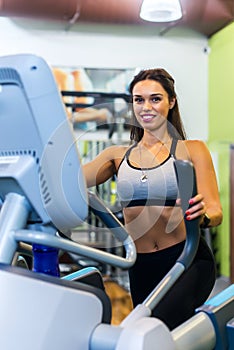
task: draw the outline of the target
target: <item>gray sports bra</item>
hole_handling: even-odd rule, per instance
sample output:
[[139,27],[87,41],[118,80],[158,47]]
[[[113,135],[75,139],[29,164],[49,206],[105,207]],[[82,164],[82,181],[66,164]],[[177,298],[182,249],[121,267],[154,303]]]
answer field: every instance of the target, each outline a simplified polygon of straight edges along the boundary
[[[169,155],[162,163],[152,168],[143,169],[133,166],[128,159],[132,149],[138,145],[136,144],[129,148],[119,166],[117,176],[117,193],[122,207],[147,206],[175,206],[178,195],[178,188],[174,165],[175,152],[178,139],[173,139]],[[142,170],[147,174],[147,179],[145,182],[141,182]]]

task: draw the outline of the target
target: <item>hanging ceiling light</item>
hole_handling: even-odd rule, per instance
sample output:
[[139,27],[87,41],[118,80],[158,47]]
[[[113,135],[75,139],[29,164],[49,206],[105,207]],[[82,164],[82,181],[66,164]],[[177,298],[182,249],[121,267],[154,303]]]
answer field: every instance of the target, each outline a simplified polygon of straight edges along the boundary
[[145,20],[153,22],[165,22],[174,21],[180,19],[182,16],[182,12],[180,2],[179,0],[143,0],[142,7],[141,5],[140,17]]

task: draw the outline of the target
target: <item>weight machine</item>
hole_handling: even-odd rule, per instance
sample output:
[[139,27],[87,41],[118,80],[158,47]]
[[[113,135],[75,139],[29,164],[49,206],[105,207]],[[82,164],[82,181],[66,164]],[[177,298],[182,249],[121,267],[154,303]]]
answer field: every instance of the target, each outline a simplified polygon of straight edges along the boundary
[[[102,281],[96,269],[81,270],[78,274],[60,278],[12,266],[12,261],[21,243],[32,245],[36,244],[53,247],[121,268],[127,269],[134,264],[136,257],[135,245],[123,226],[97,196],[87,192],[75,140],[59,93],[50,68],[44,60],[34,55],[23,54],[0,57],[0,115],[1,119],[0,140],[0,196],[2,203],[0,215],[0,322],[1,348],[5,350],[23,349],[46,350],[52,349],[87,350],[158,350],[191,350],[232,349],[234,345],[234,285],[231,286],[199,308],[195,316],[171,332],[160,320],[151,317],[151,311],[190,264],[196,251],[199,238],[199,230],[197,221],[186,224],[187,238],[184,250],[172,269],[142,304],[137,306],[119,326],[111,326],[110,302],[102,286]],[[87,217],[88,205],[123,245],[126,253],[124,258],[104,251],[81,245],[60,236],[59,232],[66,236],[70,231],[83,223]],[[182,206],[184,211],[194,185],[193,167],[190,162],[175,161]],[[87,283],[87,278],[98,274],[98,283]]]

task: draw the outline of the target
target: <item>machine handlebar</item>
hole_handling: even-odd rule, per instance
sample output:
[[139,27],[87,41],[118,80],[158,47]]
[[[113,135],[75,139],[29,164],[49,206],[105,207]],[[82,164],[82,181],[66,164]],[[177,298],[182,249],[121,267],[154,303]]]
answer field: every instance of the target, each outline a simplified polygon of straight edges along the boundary
[[[181,202],[181,206],[184,216],[186,211],[189,207],[189,199],[197,194],[197,189],[195,169],[190,161],[176,160],[174,164],[178,182],[179,192]],[[182,253],[176,261],[183,264],[186,270],[190,266],[194,258],[197,251],[198,246],[200,237],[199,218],[189,221],[185,219],[186,233],[187,236],[185,246]]]

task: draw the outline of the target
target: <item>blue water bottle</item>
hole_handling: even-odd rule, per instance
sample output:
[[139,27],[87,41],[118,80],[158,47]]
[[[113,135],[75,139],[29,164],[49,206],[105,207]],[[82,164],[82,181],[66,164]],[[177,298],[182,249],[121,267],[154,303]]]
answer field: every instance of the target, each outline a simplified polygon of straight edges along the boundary
[[38,244],[33,244],[32,251],[33,249],[33,271],[50,275],[60,277],[59,264],[58,249],[53,247],[46,246]]

